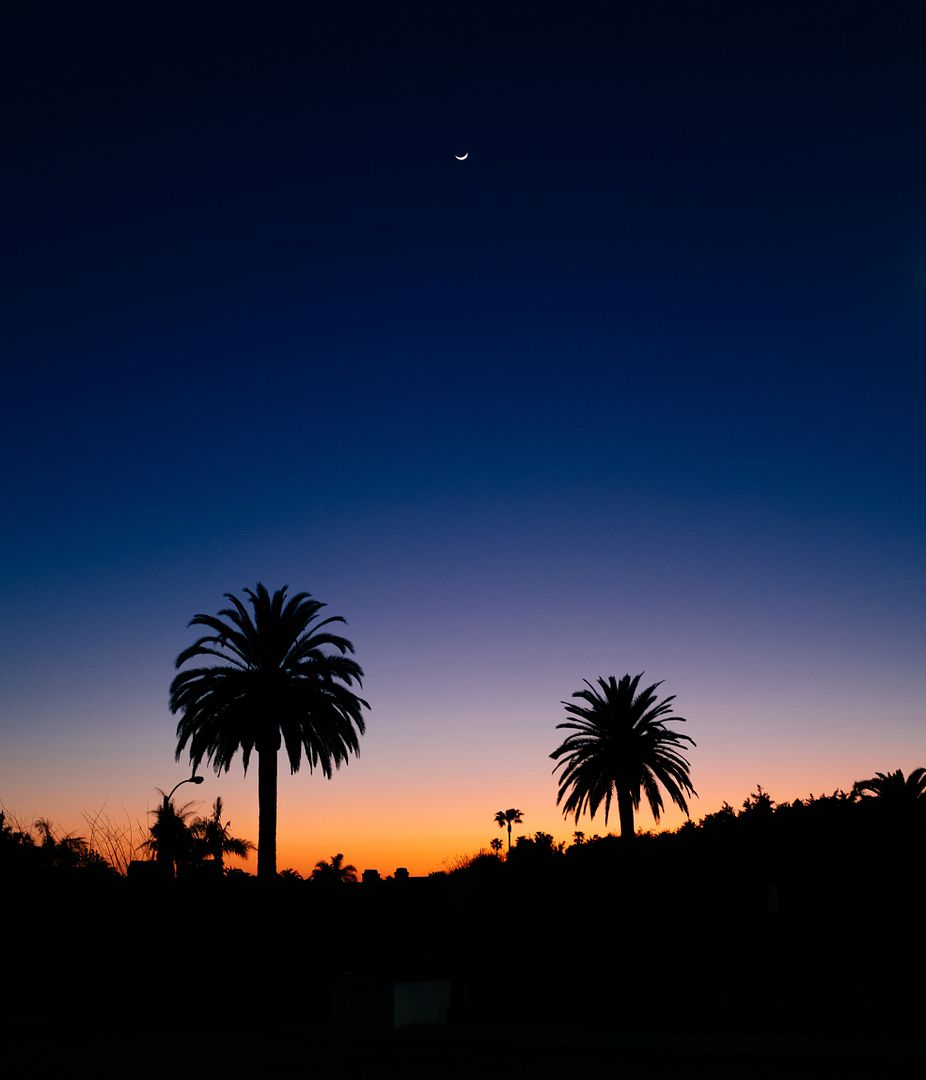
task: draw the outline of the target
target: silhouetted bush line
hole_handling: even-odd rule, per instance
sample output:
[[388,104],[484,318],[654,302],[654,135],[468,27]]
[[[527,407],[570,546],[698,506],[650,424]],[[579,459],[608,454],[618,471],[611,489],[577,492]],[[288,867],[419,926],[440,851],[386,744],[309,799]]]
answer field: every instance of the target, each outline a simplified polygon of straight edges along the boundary
[[32,878],[58,883],[64,878],[77,876],[84,880],[112,879],[120,876],[102,855],[92,849],[84,838],[71,835],[56,836],[54,828],[46,818],[35,821],[35,834],[18,822],[8,820],[7,811],[0,811],[0,880],[8,881],[18,878]]
[[729,806],[670,833],[639,834],[631,846],[609,835],[564,848],[542,833],[520,838],[507,860],[483,853],[454,871],[424,878],[342,883],[287,877],[268,885],[240,872],[210,879],[131,881],[80,857],[18,840],[8,826],[0,841],[3,882],[0,905],[6,936],[4,993],[11,999],[123,998],[135,1008],[173,995],[185,973],[202,972],[240,1007],[306,1009],[317,1023],[330,1022],[333,981],[346,972],[382,979],[450,978],[455,1022],[493,1026],[588,1026],[628,1030],[671,1025],[674,1030],[916,1035],[922,992],[908,976],[922,926],[922,853],[926,830],[926,802],[858,798],[842,793],[777,805],[760,789],[738,812]]

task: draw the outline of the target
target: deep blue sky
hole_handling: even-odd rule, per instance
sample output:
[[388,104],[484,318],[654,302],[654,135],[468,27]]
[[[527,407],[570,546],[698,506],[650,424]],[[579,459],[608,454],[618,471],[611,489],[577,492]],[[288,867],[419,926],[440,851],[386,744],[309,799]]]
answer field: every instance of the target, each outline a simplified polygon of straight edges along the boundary
[[[859,778],[841,772],[922,765],[924,592],[924,314],[926,310],[926,37],[919,5],[806,5],[650,5],[647,14],[588,8],[354,8],[343,18],[294,7],[170,9],[30,7],[3,26],[3,197],[3,592],[0,798],[27,811],[65,815],[108,797],[127,805],[174,775],[167,688],[189,617],[258,579],[310,590],[349,618],[372,702],[369,785],[382,784],[423,751],[437,778],[490,756],[498,805],[538,799],[531,823],[557,826],[546,760],[563,699],[586,677],[644,669],[667,682],[701,744],[694,776],[716,801],[746,795],[764,762],[787,798],[806,793],[817,762],[821,788]],[[49,761],[75,779],[69,803],[42,787]],[[250,780],[237,817],[253,813]]]

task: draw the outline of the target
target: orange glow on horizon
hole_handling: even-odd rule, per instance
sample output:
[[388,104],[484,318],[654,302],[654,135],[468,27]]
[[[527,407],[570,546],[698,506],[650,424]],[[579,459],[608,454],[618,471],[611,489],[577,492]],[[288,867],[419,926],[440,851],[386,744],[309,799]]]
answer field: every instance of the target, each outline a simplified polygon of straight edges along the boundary
[[[506,843],[506,830],[496,827],[495,811],[515,805],[524,811],[524,825],[513,828],[513,838],[540,830],[569,845],[577,827],[588,836],[620,832],[616,809],[606,826],[603,816],[566,821],[556,805],[556,784],[546,756],[548,734],[540,733],[536,746],[526,745],[519,756],[488,754],[478,745],[467,758],[456,752],[452,770],[445,751],[427,747],[416,757],[406,745],[394,750],[383,747],[338,772],[331,781],[301,772],[293,777],[281,769],[278,814],[278,868],[292,867],[306,877],[318,861],[339,852],[359,871],[374,869],[386,877],[402,865],[415,877],[446,868],[459,858],[487,849],[495,837]],[[774,745],[775,731],[769,726],[768,742],[756,748],[714,741],[709,755],[700,749],[692,756],[692,777],[700,796],[690,806],[695,822],[727,801],[736,809],[760,783],[777,803],[850,788],[853,782],[884,769],[902,767],[907,771],[924,763],[914,744],[886,756],[858,740],[833,747],[826,760],[818,752],[797,753],[794,745]],[[28,829],[39,816],[50,818],[61,831],[87,837],[89,825],[82,811],[94,813],[102,807],[115,822],[133,822],[137,837],[147,825],[146,814],[160,799],[150,778],[177,779],[177,765],[167,757],[160,766],[120,774],[124,787],[114,789],[112,771],[82,772],[77,783],[69,761],[57,760],[34,765],[23,757],[15,778],[0,794],[6,809]],[[232,834],[257,842],[257,777],[234,769],[219,777],[207,770],[201,787],[179,788],[177,803],[193,802],[194,812],[205,814],[216,796],[221,795]],[[670,806],[657,828],[647,810],[641,806],[636,825],[643,830],[676,828],[685,821],[684,813]],[[254,854],[246,862],[230,858],[229,864],[256,873]],[[138,793],[150,788],[148,799],[139,806]],[[41,786],[27,778],[30,771],[41,779]]]

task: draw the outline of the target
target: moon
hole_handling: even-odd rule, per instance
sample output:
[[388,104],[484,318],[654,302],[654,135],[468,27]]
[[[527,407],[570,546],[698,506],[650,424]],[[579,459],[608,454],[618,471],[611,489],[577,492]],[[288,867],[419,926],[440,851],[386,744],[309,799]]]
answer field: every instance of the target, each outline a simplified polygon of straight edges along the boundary
[[467,152],[462,155],[458,155],[454,154],[455,159],[459,161],[463,161],[467,159],[469,155],[469,152]]

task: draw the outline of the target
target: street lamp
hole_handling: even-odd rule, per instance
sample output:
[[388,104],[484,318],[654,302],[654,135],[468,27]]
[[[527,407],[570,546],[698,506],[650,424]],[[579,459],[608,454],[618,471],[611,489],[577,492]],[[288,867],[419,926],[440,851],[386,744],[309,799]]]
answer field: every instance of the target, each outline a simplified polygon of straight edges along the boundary
[[194,775],[179,782],[173,787],[168,795],[164,795],[164,811],[168,809],[169,803],[174,793],[178,787],[186,783],[193,783],[198,785],[204,782],[204,777],[198,776],[194,774]]

